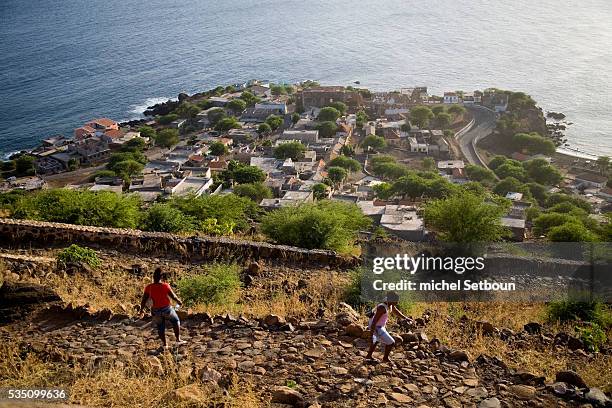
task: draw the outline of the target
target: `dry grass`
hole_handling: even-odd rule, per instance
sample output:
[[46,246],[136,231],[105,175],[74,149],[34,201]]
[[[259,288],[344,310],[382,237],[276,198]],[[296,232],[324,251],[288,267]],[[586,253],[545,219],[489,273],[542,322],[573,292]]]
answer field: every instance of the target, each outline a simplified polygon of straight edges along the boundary
[[[220,405],[225,407],[246,408],[263,407],[262,397],[249,381],[233,376],[231,383],[226,392],[209,384],[205,384],[181,374],[179,365],[168,356],[163,359],[166,374],[158,375],[149,369],[143,356],[137,356],[134,360],[127,362],[111,362],[97,368],[81,365],[69,366],[57,363],[45,362],[37,356],[19,349],[15,344],[2,343],[0,349],[3,358],[0,362],[0,387],[24,388],[43,387],[66,389],[70,397],[70,403],[81,404],[94,407],[141,407],[162,406],[172,408],[192,406],[188,403],[174,400],[171,396],[172,391],[183,386],[195,383],[203,392],[203,397],[198,406]],[[180,364],[190,366],[194,364],[194,360],[190,359]]]
[[[410,311],[416,316],[427,310],[435,311],[425,331],[431,337],[435,337],[451,348],[466,350],[474,358],[481,354],[498,357],[512,368],[528,371],[534,374],[544,376],[550,381],[554,380],[556,372],[568,369],[576,371],[590,385],[608,391],[612,391],[612,377],[601,374],[612,372],[612,357],[599,354],[590,359],[573,355],[564,350],[554,350],[551,345],[547,347],[535,343],[519,349],[495,336],[483,336],[472,322],[464,326],[459,324],[459,320],[464,314],[471,321],[488,321],[496,327],[520,331],[527,322],[545,323],[545,311],[546,307],[543,303],[516,304],[510,303],[416,303]],[[555,333],[561,331],[573,334],[573,327],[569,324],[564,325],[548,325],[546,329]]]

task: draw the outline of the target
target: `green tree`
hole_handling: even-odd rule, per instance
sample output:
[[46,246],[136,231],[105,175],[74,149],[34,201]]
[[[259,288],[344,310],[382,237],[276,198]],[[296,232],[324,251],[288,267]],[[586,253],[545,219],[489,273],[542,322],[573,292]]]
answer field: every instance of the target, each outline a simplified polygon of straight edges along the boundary
[[364,139],[361,144],[361,146],[365,149],[371,149],[377,151],[379,151],[383,149],[387,146],[387,144],[384,138],[379,136],[373,135],[369,135],[364,138]]
[[265,123],[263,123],[258,126],[257,133],[260,135],[267,135],[271,133],[272,131],[272,129],[269,124]]
[[200,111],[201,110],[198,106],[188,102],[183,102],[176,108],[175,112],[178,116],[182,118],[191,119],[195,118]]
[[35,158],[29,155],[23,154],[18,157],[15,161],[15,172],[17,176],[30,176],[35,174]]
[[417,125],[421,130],[427,127],[431,119],[433,119],[434,115],[430,108],[425,106],[417,106],[412,108],[410,112],[410,118],[411,122]]
[[209,111],[207,115],[211,127],[213,128],[222,120],[227,117],[227,116],[224,109],[220,108],[214,108]]
[[346,144],[344,145],[343,145],[340,151],[341,154],[348,157],[353,157],[355,154],[355,149],[351,146]]
[[498,177],[502,179],[510,177],[520,180],[524,180],[527,178],[527,174],[525,170],[522,166],[514,164],[510,162],[506,162],[500,166],[495,169],[495,173]]
[[209,147],[210,151],[210,155],[211,154],[215,156],[222,156],[226,155],[229,151],[229,150],[226,145],[220,142],[213,142]]
[[597,159],[596,163],[598,166],[602,175],[606,175],[610,172],[611,164],[610,158],[607,156],[602,156]]
[[341,102],[332,102],[326,105],[329,107],[336,109],[339,113],[340,111],[340,116],[345,115],[347,112],[348,107],[347,106],[345,103]]
[[257,167],[253,166],[245,166],[247,165],[239,167],[233,171],[233,178],[236,183],[241,184],[247,184],[260,183],[264,182],[267,177],[263,170]]
[[322,122],[336,122],[337,119],[341,116],[341,112],[337,109],[333,107],[328,106],[323,108],[322,108],[319,113],[317,119]]
[[493,183],[496,179],[494,172],[484,167],[468,164],[465,168],[468,178],[473,181],[488,183]]
[[272,130],[276,130],[282,126],[284,121],[282,117],[277,115],[271,115],[266,118],[266,119],[265,123],[269,125]]
[[383,200],[389,199],[390,198],[394,195],[394,192],[391,184],[384,182],[374,186],[373,189],[377,197]]
[[240,123],[238,121],[235,117],[226,117],[222,119],[215,125],[214,129],[219,132],[226,132],[230,130],[231,129],[240,129],[241,127]]
[[436,105],[431,108],[432,113],[436,116],[442,113],[445,113],[446,110],[444,106],[442,105]]
[[327,200],[322,200],[312,204],[304,204],[297,206],[290,206],[274,211],[263,217],[262,222],[262,232],[271,239],[280,244],[297,246],[309,249],[319,248],[345,252],[350,251],[357,237],[358,232],[368,227],[371,223],[370,219],[364,215],[357,205]]
[[157,119],[158,123],[162,125],[167,125],[177,120],[179,117],[176,113],[171,113],[166,115],[160,116]]
[[304,155],[306,148],[301,142],[297,141],[283,143],[274,149],[274,157],[278,159],[283,160],[290,158],[295,161],[295,160],[299,160],[304,157]]
[[235,194],[241,197],[245,197],[250,199],[257,203],[261,202],[261,200],[268,198],[272,198],[272,192],[269,187],[268,187],[262,183],[248,183],[246,184],[241,184],[234,187],[234,194]]
[[558,213],[549,213],[543,214],[539,216],[533,220],[533,233],[536,235],[546,235],[551,228],[567,224],[582,225],[579,219],[569,214]]
[[115,173],[123,178],[127,181],[134,175],[141,173],[144,167],[143,164],[134,160],[126,160],[117,163],[113,166],[113,170]]
[[501,196],[505,196],[509,192],[519,192],[523,193],[526,189],[523,183],[521,183],[518,179],[511,177],[507,177],[500,181],[496,184],[493,190],[494,193]]
[[551,155],[555,153],[556,147],[551,139],[543,137],[537,133],[533,132],[534,133],[519,133],[515,135],[512,140],[517,149],[518,150],[527,152],[529,154],[538,154]]
[[446,113],[441,113],[435,116],[435,121],[437,125],[438,126],[442,129],[446,129],[450,126],[452,122],[452,118],[450,114]]
[[434,159],[430,157],[425,157],[422,161],[422,166],[424,170],[429,171],[435,171],[436,169],[436,164]]
[[549,231],[547,236],[550,241],[555,242],[587,242],[594,241],[595,239],[594,235],[586,228],[581,224],[566,223],[565,224],[551,228]]
[[456,117],[457,117],[466,113],[466,108],[460,105],[451,105],[447,110],[448,113],[453,115]]
[[300,114],[296,113],[293,113],[291,116],[291,120],[294,125],[300,120]]
[[365,111],[361,110],[359,110],[356,114],[356,126],[357,128],[362,129],[364,124],[369,120],[368,116]]
[[424,212],[424,219],[427,226],[435,231],[442,240],[453,243],[468,243],[491,242],[499,241],[507,234],[507,230],[501,225],[501,217],[507,212],[507,207],[497,204],[485,203],[483,197],[464,191],[439,200],[430,201],[426,206]]
[[348,176],[348,171],[345,169],[341,167],[329,167],[328,170],[328,176],[331,181],[336,185],[342,183]]
[[247,104],[244,100],[240,99],[233,99],[228,103],[227,107],[235,113],[236,115],[241,113],[246,109],[247,105]]
[[253,106],[261,101],[261,99],[252,94],[250,91],[246,90],[241,94],[240,99],[244,100],[249,107]]
[[196,230],[196,220],[192,217],[187,216],[178,209],[168,204],[157,203],[150,207],[145,213],[141,223],[141,228],[146,231],[170,232],[171,233],[188,232]]
[[126,152],[133,152],[137,151],[142,152],[145,148],[146,144],[145,140],[141,137],[135,137],[124,143],[122,147],[121,146],[121,151]]
[[506,163],[509,159],[504,156],[499,155],[495,155],[491,160],[488,165],[489,168],[494,171],[500,166]]
[[361,164],[357,160],[344,156],[338,156],[329,162],[328,166],[333,167],[341,167],[351,172],[356,172],[361,170]]
[[157,136],[155,140],[155,144],[159,146],[169,148],[175,145],[179,142],[179,134],[178,130],[174,129],[164,129],[158,132]]
[[336,134],[338,127],[338,126],[335,122],[331,121],[326,121],[318,124],[316,128],[319,132],[320,137],[324,138],[328,138],[332,137]]
[[536,182],[545,185],[557,185],[563,178],[558,169],[550,164],[544,159],[533,159],[522,163],[529,177]]
[[143,126],[138,129],[139,134],[140,133],[141,138],[147,138],[150,140],[154,140],[156,136],[156,130],[153,128],[149,126]]
[[322,183],[318,183],[312,186],[313,195],[316,200],[321,200],[327,198],[328,192],[328,186]]

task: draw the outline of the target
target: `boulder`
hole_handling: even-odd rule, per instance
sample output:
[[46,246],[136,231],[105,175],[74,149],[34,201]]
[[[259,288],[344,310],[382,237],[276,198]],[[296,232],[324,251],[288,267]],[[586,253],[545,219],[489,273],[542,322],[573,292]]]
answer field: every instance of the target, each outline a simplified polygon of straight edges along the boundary
[[168,397],[170,401],[180,404],[202,405],[206,399],[206,395],[202,389],[198,385],[194,383],[174,390],[175,391],[170,392]]
[[299,392],[295,390],[285,386],[280,386],[274,388],[272,392],[272,397],[271,402],[276,403],[285,404],[293,406],[298,406],[303,405],[305,401],[303,395]]
[[222,374],[215,370],[209,367],[203,367],[197,370],[197,377],[200,381],[204,382],[208,382],[217,383],[222,379]]
[[365,331],[361,325],[355,323],[347,325],[344,329],[346,334],[352,337],[361,338],[364,334]]
[[496,330],[496,328],[490,323],[486,321],[477,321],[475,322],[474,322],[476,329],[482,333],[483,335],[488,336],[495,334]]
[[263,322],[266,326],[271,327],[283,325],[286,321],[281,317],[273,314],[269,314],[263,318]]
[[408,344],[413,343],[417,343],[419,342],[419,338],[416,334],[410,333],[403,333],[405,334],[401,334],[401,336],[403,340],[403,342]]
[[468,353],[464,351],[463,351],[455,350],[457,351],[452,351],[448,356],[450,360],[457,361],[464,361],[468,362],[470,361],[470,357]]
[[556,374],[556,382],[564,382],[575,386],[579,388],[587,388],[587,386],[583,379],[575,372],[570,370],[561,371]]
[[525,400],[530,400],[534,398],[536,394],[536,390],[535,387],[526,385],[519,384],[515,384],[508,387],[508,391],[520,399]]
[[567,346],[570,350],[575,351],[575,350],[584,349],[585,346],[583,341],[581,339],[571,336],[570,336],[567,341]]
[[600,407],[605,407],[610,406],[610,400],[600,389],[596,388],[591,388],[584,396],[586,400],[590,403]]
[[491,398],[489,398],[484,400],[479,403],[478,408],[501,408],[501,403],[499,399],[495,397]]
[[532,334],[538,334],[541,332],[542,326],[540,323],[535,322],[531,322],[524,325],[524,329],[527,333]]

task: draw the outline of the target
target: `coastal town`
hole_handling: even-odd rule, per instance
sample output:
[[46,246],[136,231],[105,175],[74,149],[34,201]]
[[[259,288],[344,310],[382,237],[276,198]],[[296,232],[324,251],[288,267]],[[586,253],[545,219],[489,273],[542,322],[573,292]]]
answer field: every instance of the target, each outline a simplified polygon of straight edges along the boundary
[[[181,94],[179,98],[148,108],[146,119],[123,123],[107,118],[94,118],[75,129],[72,136],[59,135],[46,138],[35,149],[14,156],[3,164],[5,180],[0,184],[1,192],[29,191],[59,187],[96,192],[103,191],[137,195],[145,207],[172,197],[235,194],[249,197],[266,211],[328,199],[356,204],[386,234],[410,241],[428,241],[431,237],[422,217],[422,205],[431,199],[444,197],[452,186],[470,186],[476,183],[507,199],[510,204],[500,223],[512,231],[510,240],[520,241],[543,238],[549,226],[534,226],[534,221],[556,204],[567,202],[587,211],[588,222],[608,224],[605,214],[612,210],[612,194],[609,159],[603,157],[596,161],[569,158],[555,153],[552,138],[538,135],[527,129],[522,134],[527,140],[517,142],[500,153],[486,147],[487,140],[504,137],[504,127],[509,117],[520,115],[519,98],[530,101],[527,95],[493,89],[471,92],[446,92],[441,96],[429,95],[427,87],[404,88],[388,92],[373,92],[362,88],[320,85],[311,81],[290,85],[253,80],[193,95]],[[540,110],[540,133],[550,136],[559,125],[547,125]],[[566,196],[549,206],[545,200],[561,195]],[[483,124],[489,124],[492,130],[482,132]]]

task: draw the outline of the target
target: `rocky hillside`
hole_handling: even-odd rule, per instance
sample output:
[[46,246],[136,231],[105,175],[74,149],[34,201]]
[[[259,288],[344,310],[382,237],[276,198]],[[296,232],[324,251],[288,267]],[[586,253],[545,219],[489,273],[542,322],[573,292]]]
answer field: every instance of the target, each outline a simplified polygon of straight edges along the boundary
[[[134,306],[153,266],[161,264],[175,277],[195,271],[201,266],[110,252],[100,254],[105,268],[93,269],[81,265],[57,266],[52,252],[3,251],[3,283],[0,293],[4,322],[0,324],[0,387],[68,387],[71,403],[85,406],[242,407],[356,407],[367,406],[446,407],[599,407],[611,404],[606,394],[589,384],[597,376],[606,385],[605,372],[610,368],[610,350],[606,347],[594,354],[578,338],[535,322],[510,328],[446,312],[437,305],[429,305],[404,324],[389,326],[398,344],[391,365],[365,361],[367,345],[366,318],[342,301],[343,291],[334,289],[350,284],[345,272],[268,266],[256,263],[244,266],[242,294],[234,306],[181,309],[186,345],[159,352],[157,334],[149,319],[137,319]],[[544,375],[525,367],[528,360],[555,360],[557,369]],[[504,314],[520,320],[521,310],[504,310]],[[589,371],[584,367],[594,367],[596,374],[587,378],[581,374]]]

